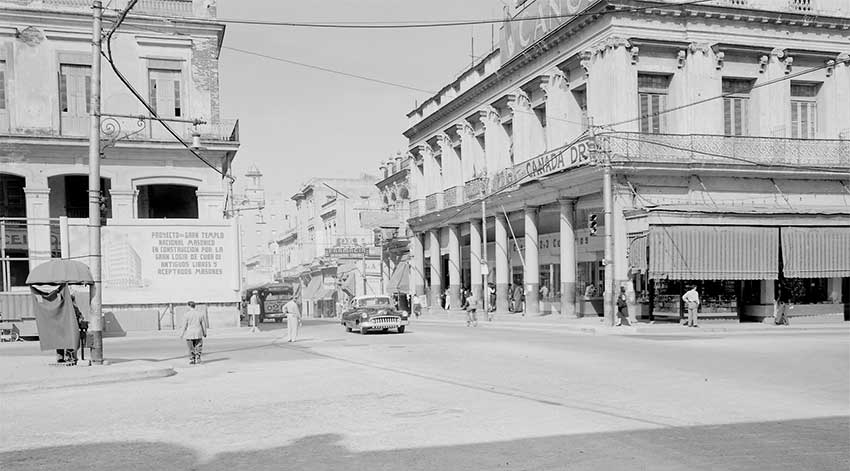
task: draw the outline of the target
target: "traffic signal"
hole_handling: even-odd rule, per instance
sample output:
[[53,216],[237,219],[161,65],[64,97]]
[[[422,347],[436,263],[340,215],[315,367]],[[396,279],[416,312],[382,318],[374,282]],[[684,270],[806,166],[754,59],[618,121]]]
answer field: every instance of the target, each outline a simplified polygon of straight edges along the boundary
[[100,226],[107,226],[108,207],[109,209],[108,201],[108,197],[104,195],[101,195],[99,200]]
[[589,214],[588,219],[588,223],[589,235],[594,236],[597,232],[597,215],[595,214]]
[[373,232],[374,236],[373,243],[375,247],[381,247],[383,242],[383,235],[381,230],[376,228]]

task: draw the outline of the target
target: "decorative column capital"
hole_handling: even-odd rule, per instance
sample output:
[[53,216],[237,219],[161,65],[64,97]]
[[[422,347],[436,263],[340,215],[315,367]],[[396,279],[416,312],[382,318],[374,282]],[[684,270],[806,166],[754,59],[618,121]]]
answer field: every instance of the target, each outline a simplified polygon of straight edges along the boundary
[[489,105],[477,111],[478,117],[486,129],[489,126],[493,124],[498,124],[500,119],[500,115],[496,109],[492,106]]
[[23,188],[23,189],[26,196],[49,196],[50,192],[50,187],[31,187],[27,186]]
[[447,134],[444,132],[443,132],[436,134],[436,136],[438,145],[442,147],[446,147],[451,146],[452,142],[451,137]]
[[470,136],[475,132],[471,124],[465,120],[461,121],[456,123],[455,122],[454,127],[457,134],[462,137],[466,137]]
[[775,48],[771,50],[770,54],[771,58],[775,58],[777,60],[781,59],[786,56],[785,55],[785,50],[781,48]]
[[544,92],[548,98],[552,91],[559,90],[557,89],[565,90],[569,88],[569,80],[566,74],[560,69],[556,67],[549,71],[543,78],[541,82],[540,87]]
[[705,42],[693,42],[688,45],[689,51],[691,55],[698,53],[696,52],[701,52],[703,55],[708,56],[711,49],[710,44]]
[[574,207],[577,201],[577,198],[571,197],[559,197],[558,200],[559,203],[562,208],[567,207]]
[[416,146],[419,152],[419,155],[423,157],[429,156],[433,154],[433,150],[431,146],[429,144],[425,143],[421,143]]
[[593,52],[590,50],[584,50],[579,55],[580,61],[579,63],[585,73],[585,76],[589,78],[590,74],[590,69],[593,56]]
[[508,106],[514,111],[527,111],[530,107],[530,99],[527,93],[521,89],[517,89],[511,93],[508,97]]

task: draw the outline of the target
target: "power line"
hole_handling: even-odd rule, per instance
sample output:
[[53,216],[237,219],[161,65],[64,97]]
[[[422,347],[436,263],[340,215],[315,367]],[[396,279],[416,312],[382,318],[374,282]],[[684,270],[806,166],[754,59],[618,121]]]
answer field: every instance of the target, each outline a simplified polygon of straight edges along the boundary
[[[634,118],[605,125],[601,125],[601,127],[613,128],[614,127],[652,117],[656,117],[668,113],[706,103],[711,101],[736,95],[736,92],[728,92],[721,94],[659,111],[652,113],[644,114]],[[767,86],[787,80],[790,80],[831,66],[828,64],[824,64],[806,69],[774,79],[752,85],[751,89],[755,89]]]
[[[616,139],[652,145],[657,145],[662,147],[714,157],[722,158],[762,167],[774,167],[787,168],[797,170],[805,170],[846,175],[850,174],[850,172],[846,171],[834,170],[828,167],[816,167],[776,163],[774,164],[768,164],[740,157],[698,150],[693,148],[677,146],[646,139],[637,139],[624,137],[615,132],[608,132],[599,134]],[[666,135],[647,134],[645,135],[664,136]],[[727,136],[716,135],[719,137],[729,137]]]
[[147,110],[150,114],[152,119],[159,123],[184,147],[197,158],[224,178],[228,178],[232,181],[233,177],[224,173],[187,144],[166,122],[161,119],[154,108],[148,103],[119,70],[114,62],[111,45],[112,37],[115,31],[119,28],[126,18],[131,9],[137,4],[139,0],[132,0],[119,17],[106,37],[107,53],[101,51],[101,55],[106,59],[116,76]]
[[435,94],[436,92],[398,83],[352,73],[292,60],[243,49],[227,46],[221,48],[281,62],[311,69],[349,77],[390,86],[430,94]]
[[[573,18],[589,16],[595,16],[612,13],[620,13],[639,12],[648,10],[665,9],[704,3],[711,0],[690,0],[692,1],[664,4],[659,4],[643,7],[635,7],[619,9],[611,9],[594,12],[582,12],[571,14],[488,19],[445,20],[432,22],[415,20],[381,23],[383,22],[352,22],[340,21],[318,22],[299,22],[256,19],[216,18],[208,22],[213,23],[238,24],[249,25],[333,29],[413,29],[454,27],[489,24],[498,24]],[[194,22],[205,21],[199,18],[141,14],[132,16],[136,18],[150,18],[175,21],[189,21]]]

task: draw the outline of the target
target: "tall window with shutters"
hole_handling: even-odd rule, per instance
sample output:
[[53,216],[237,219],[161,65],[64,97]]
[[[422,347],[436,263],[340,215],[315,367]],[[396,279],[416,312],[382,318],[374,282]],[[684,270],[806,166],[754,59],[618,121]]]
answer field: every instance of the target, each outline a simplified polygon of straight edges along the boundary
[[820,85],[815,83],[799,83],[791,82],[791,137],[809,139],[816,137],[817,129],[817,97]]
[[724,134],[728,136],[742,136],[749,135],[748,123],[749,115],[749,106],[750,94],[753,84],[752,80],[724,78],[722,81],[723,102]]
[[89,132],[89,116],[91,104],[91,67],[87,65],[69,64],[60,64],[59,85],[60,129],[61,134],[78,136],[85,135]]
[[[180,70],[150,68],[149,73],[149,102],[159,117],[166,118],[182,118],[185,114],[185,110],[181,74]],[[166,137],[170,136],[161,125],[156,125],[152,127],[152,137]],[[171,127],[177,130],[183,127],[170,123]]]
[[8,99],[7,94],[6,77],[7,73],[6,70],[6,62],[0,59],[0,131],[7,131],[9,127]]
[[662,112],[666,109],[668,92],[670,80],[670,76],[666,75],[646,74],[638,74],[638,85],[640,124],[640,130],[644,133],[662,133],[666,131],[666,116]]

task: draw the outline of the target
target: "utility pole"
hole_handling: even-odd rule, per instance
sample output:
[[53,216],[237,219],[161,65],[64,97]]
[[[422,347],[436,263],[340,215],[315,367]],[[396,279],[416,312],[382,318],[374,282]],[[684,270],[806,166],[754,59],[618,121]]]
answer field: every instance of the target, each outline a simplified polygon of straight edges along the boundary
[[612,173],[610,156],[606,149],[600,149],[596,137],[594,128],[591,120],[590,127],[591,144],[598,157],[600,152],[603,169],[603,189],[604,257],[603,264],[605,269],[604,274],[603,310],[606,326],[614,326],[614,319],[615,311],[613,302],[614,298],[614,268],[613,225],[613,196]]
[[481,213],[482,215],[481,240],[482,244],[481,255],[482,293],[481,291],[482,303],[482,307],[486,313],[489,313],[489,287],[487,283],[489,273],[489,269],[487,263],[487,234],[486,211],[486,189],[487,183],[486,174],[482,179]]
[[102,1],[94,0],[92,4],[93,15],[92,52],[91,105],[89,148],[89,238],[90,268],[94,280],[89,321],[89,330],[92,334],[91,355],[92,363],[98,365],[103,364],[102,274],[102,260],[100,206],[101,201],[100,162],[101,64],[102,13]]

